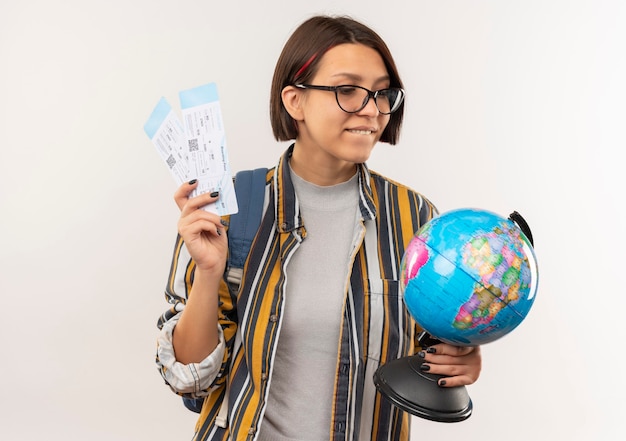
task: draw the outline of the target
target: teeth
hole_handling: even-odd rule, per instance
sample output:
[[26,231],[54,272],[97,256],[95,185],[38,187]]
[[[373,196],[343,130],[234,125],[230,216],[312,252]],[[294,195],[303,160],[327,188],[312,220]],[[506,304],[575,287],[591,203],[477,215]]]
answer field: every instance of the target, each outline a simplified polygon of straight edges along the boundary
[[369,135],[373,132],[370,130],[348,130],[351,132],[356,134],[365,135]]

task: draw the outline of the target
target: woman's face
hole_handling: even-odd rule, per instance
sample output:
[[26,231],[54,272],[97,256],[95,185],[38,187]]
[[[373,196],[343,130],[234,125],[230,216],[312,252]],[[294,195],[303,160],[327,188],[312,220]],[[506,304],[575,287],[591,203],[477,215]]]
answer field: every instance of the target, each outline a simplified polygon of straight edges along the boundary
[[[341,170],[354,169],[354,164],[366,162],[389,121],[390,117],[379,112],[372,97],[362,110],[356,113],[346,113],[338,106],[334,92],[308,89],[297,89],[295,93],[300,94],[299,103],[300,110],[296,119],[298,126],[298,136],[296,140],[296,150],[313,166],[326,168],[329,172],[335,169]],[[388,73],[382,58],[376,50],[361,44],[342,44],[332,48],[325,53],[320,61],[317,73],[307,84],[327,86],[356,85],[375,91],[389,87],[390,83]]]

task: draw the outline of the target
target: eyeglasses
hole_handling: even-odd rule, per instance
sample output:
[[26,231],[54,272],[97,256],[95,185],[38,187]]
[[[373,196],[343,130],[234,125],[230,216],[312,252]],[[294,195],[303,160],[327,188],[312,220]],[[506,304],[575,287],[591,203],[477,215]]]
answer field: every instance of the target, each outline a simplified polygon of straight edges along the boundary
[[295,84],[295,87],[302,89],[309,89],[327,91],[331,91],[335,93],[337,103],[344,112],[351,113],[355,113],[361,111],[368,103],[372,97],[379,112],[386,115],[394,112],[400,108],[405,96],[404,90],[400,88],[389,88],[373,91],[355,85],[323,86],[306,84]]

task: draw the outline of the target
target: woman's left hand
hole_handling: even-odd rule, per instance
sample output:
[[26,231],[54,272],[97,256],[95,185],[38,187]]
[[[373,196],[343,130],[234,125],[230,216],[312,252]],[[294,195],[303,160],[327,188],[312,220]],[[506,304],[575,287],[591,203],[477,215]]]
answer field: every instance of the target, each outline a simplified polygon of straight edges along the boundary
[[470,347],[461,347],[443,343],[439,343],[419,352],[417,356],[423,359],[421,369],[426,372],[445,376],[437,381],[439,386],[446,387],[462,386],[473,384],[479,377],[481,370],[482,360],[480,346]]

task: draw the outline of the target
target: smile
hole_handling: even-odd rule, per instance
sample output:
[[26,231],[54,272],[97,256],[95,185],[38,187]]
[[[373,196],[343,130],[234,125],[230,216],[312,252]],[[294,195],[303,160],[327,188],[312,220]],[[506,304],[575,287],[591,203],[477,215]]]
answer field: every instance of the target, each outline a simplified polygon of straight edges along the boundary
[[362,135],[369,135],[373,133],[373,131],[371,130],[361,130],[353,129],[349,129],[347,130],[351,133]]

